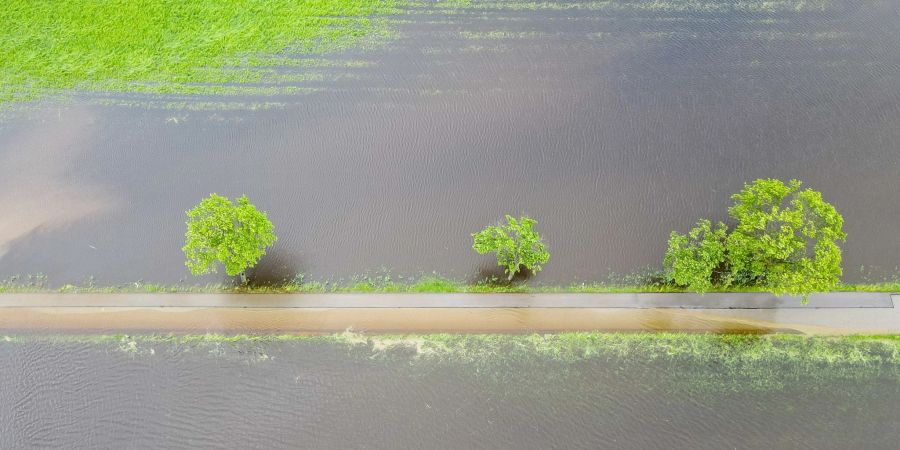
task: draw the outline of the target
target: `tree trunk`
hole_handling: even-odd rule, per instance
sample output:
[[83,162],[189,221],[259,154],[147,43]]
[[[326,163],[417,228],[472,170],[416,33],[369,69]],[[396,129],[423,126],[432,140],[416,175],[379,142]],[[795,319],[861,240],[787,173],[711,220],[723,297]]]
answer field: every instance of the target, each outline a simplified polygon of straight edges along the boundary
[[515,266],[514,264],[514,270],[510,270],[508,277],[508,281],[511,282],[516,273],[518,272],[521,264],[517,259]]

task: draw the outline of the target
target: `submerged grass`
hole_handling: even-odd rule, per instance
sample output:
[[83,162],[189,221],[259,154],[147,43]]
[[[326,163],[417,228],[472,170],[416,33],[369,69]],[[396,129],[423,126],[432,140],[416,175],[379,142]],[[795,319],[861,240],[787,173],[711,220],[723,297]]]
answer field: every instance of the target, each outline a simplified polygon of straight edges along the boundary
[[557,1],[535,0],[474,0],[465,7],[492,10],[502,9],[519,10],[580,10],[636,12],[723,13],[728,12],[761,13],[813,11],[825,11],[834,4],[831,0],[668,0],[588,0],[563,2]]
[[132,342],[136,345],[188,345],[291,342],[336,345],[349,349],[365,349],[371,358],[389,357],[398,353],[419,358],[471,363],[494,358],[539,358],[544,360],[570,363],[589,359],[615,357],[651,360],[689,360],[703,363],[714,361],[729,366],[762,362],[787,362],[820,365],[837,364],[863,366],[882,364],[900,365],[900,335],[809,336],[782,334],[769,335],[657,332],[626,333],[574,332],[517,335],[501,334],[364,335],[349,330],[343,333],[327,335],[283,334],[268,335],[236,334],[59,335],[4,336],[0,343],[24,343],[33,342],[95,344]]
[[[443,13],[536,10],[580,10],[630,14],[639,13],[754,13],[764,15],[783,12],[826,11],[836,6],[831,0],[618,0],[614,1],[474,0],[34,0],[7,0],[0,9],[0,106],[74,89],[110,92],[201,95],[271,95],[304,92],[276,89],[281,83],[305,81],[303,74],[285,78],[278,70],[315,65],[321,58],[296,58],[300,55],[317,54],[386,41],[397,35],[394,25],[403,21],[400,15],[413,11],[420,14],[434,11]],[[462,34],[483,39],[542,36],[528,32],[490,31]]]
[[900,338],[896,335],[829,337],[778,335],[655,333],[608,333],[592,332],[516,335],[483,334],[479,335],[438,334],[414,335],[363,335],[349,332],[323,336],[297,335],[165,335],[5,336],[0,346],[45,344],[62,347],[92,345],[105,352],[114,351],[134,357],[161,357],[190,353],[257,364],[284,357],[293,358],[303,355],[322,358],[347,358],[362,364],[390,365],[397,375],[445,378],[451,373],[490,383],[514,394],[525,389],[536,392],[566,383],[586,383],[614,387],[624,382],[697,393],[742,390],[778,392],[787,385],[834,387],[834,381],[873,379],[883,380],[895,387],[900,380]]
[[260,83],[267,74],[259,61],[279,63],[276,55],[322,53],[357,45],[365,38],[389,35],[390,29],[384,16],[399,13],[402,0],[9,0],[0,9],[0,104],[30,100],[47,93],[70,89],[168,93],[195,92],[199,85],[207,85],[202,93],[213,93],[229,84]]

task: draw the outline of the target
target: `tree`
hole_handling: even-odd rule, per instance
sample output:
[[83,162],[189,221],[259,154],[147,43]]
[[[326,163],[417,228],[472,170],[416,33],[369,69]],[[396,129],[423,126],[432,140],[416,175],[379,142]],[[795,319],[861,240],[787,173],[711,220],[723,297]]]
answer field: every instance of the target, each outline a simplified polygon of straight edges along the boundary
[[524,267],[537,273],[548,260],[550,256],[545,247],[539,234],[532,229],[536,221],[526,216],[516,219],[510,215],[506,215],[507,224],[492,225],[479,232],[472,234],[473,240],[473,249],[482,254],[493,252],[497,254],[498,265],[503,266],[510,280]]
[[[715,285],[729,284],[730,279],[721,279],[726,258],[725,240],[727,236],[727,227],[720,221],[714,230],[709,220],[703,219],[686,235],[681,235],[673,231],[668,242],[668,250],[664,259],[664,265],[667,269],[669,280],[683,286],[688,286],[698,292],[706,292]],[[714,281],[719,279],[718,283]]]
[[829,290],[838,283],[842,274],[840,249],[837,242],[845,240],[846,235],[843,231],[843,218],[832,205],[824,201],[820,192],[809,189],[800,190],[802,183],[793,179],[787,184],[775,179],[764,179],[745,186],[741,192],[732,196],[735,203],[729,210],[729,215],[738,223],[726,242],[732,275],[735,280],[763,286],[777,294],[803,295],[805,299],[810,293]]
[[758,179],[731,197],[735,202],[728,212],[737,225],[729,234],[726,226],[720,223],[713,231],[708,220],[702,220],[687,235],[671,234],[664,262],[669,280],[702,293],[714,286],[725,288],[733,285],[762,287],[776,294],[802,295],[805,303],[810,293],[830,290],[839,282],[841,274],[841,252],[838,242],[845,240],[842,217],[833,206],[822,199],[821,193],[808,188],[801,191],[802,182],[795,180],[785,183],[776,179]]
[[217,272],[217,263],[222,263],[228,276],[241,275],[242,281],[246,281],[244,271],[254,266],[265,253],[265,249],[273,244],[277,239],[273,231],[273,226],[264,212],[260,212],[249,200],[246,195],[236,198],[236,205],[227,198],[214,193],[187,212],[187,228],[183,250],[186,257],[186,265],[194,276]]

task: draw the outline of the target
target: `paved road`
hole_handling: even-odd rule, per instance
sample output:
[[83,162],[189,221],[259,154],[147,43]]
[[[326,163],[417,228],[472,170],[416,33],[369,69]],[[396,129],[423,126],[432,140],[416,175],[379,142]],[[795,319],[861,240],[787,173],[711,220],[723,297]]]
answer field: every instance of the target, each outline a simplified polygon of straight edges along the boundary
[[12,334],[26,332],[67,333],[196,333],[215,332],[238,333],[332,333],[349,329],[374,333],[603,331],[660,331],[837,334],[867,334],[900,333],[900,308],[894,308],[900,297],[885,293],[836,293],[813,296],[808,305],[801,305],[797,298],[777,298],[767,294],[748,294],[509,294],[291,294],[287,295],[245,294],[0,294],[0,333]]
[[444,294],[408,294],[404,293],[352,294],[118,294],[66,294],[48,293],[0,295],[0,307],[171,307],[280,308],[621,308],[625,309],[662,308],[703,309],[781,309],[790,308],[811,309],[834,308],[893,308],[892,294],[888,293],[827,293],[813,295],[807,304],[802,304],[800,297],[780,297],[765,293],[617,293],[477,294],[456,293]]

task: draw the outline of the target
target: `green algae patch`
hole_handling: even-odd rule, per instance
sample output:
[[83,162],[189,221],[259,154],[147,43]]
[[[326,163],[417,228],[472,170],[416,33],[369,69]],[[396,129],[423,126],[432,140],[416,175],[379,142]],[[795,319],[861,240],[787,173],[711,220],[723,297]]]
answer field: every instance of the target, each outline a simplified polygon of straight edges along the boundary
[[[223,84],[248,84],[264,82],[271,73],[261,68],[260,60],[278,64],[277,55],[325,53],[360,45],[367,39],[389,36],[393,32],[385,16],[401,13],[402,0],[8,0],[0,10],[0,105],[14,101],[27,101],[46,94],[72,89],[107,91],[171,93],[195,93],[198,85],[213,85],[228,93]],[[206,86],[200,94],[218,93],[216,88]]]

